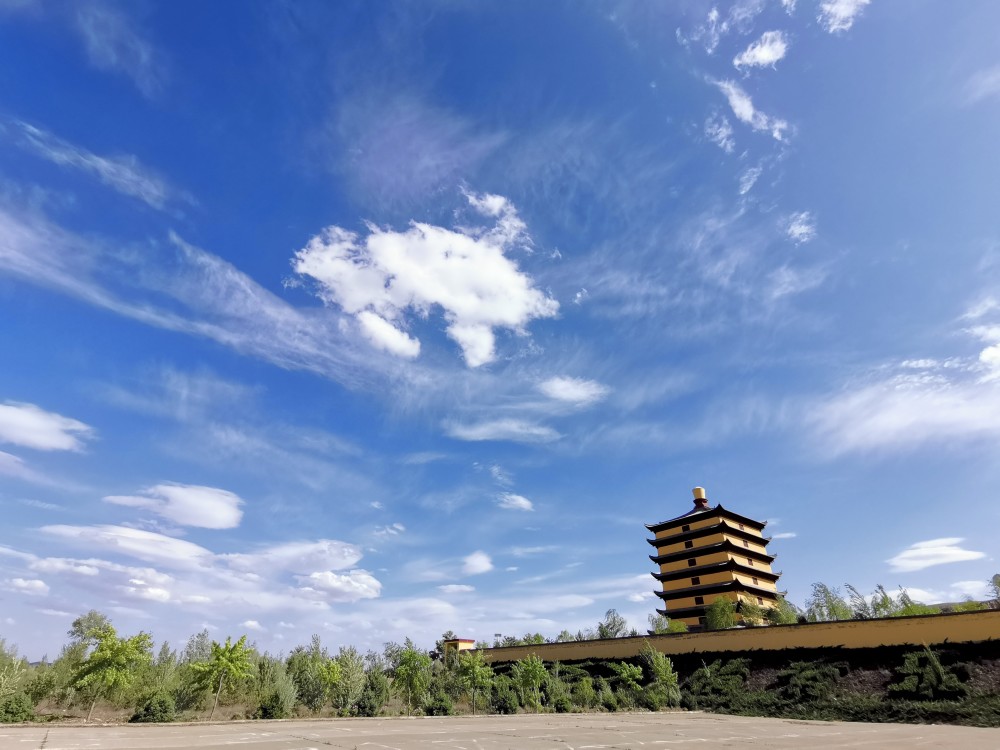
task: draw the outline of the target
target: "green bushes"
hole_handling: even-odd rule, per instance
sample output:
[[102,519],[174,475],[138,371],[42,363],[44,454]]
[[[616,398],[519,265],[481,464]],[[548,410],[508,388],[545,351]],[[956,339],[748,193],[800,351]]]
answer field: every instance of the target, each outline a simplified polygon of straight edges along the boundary
[[174,721],[176,717],[176,707],[174,699],[170,694],[162,693],[157,693],[147,698],[128,722],[132,723],[165,723]]
[[34,718],[34,706],[30,698],[24,692],[19,692],[8,696],[0,702],[0,723],[11,723],[32,721]]

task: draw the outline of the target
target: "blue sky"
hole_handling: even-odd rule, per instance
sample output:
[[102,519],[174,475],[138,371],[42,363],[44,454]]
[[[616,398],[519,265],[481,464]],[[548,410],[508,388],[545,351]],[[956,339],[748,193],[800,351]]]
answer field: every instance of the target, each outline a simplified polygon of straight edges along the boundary
[[55,648],[75,615],[97,607],[129,633],[143,628],[177,643],[205,626],[220,636],[248,632],[261,646],[281,651],[317,632],[328,642],[373,646],[409,635],[427,646],[447,628],[469,638],[589,627],[613,606],[640,628],[657,605],[644,526],[688,511],[693,485],[706,486],[710,500],[769,523],[782,584],[800,605],[814,582],[908,588],[928,601],[980,596],[996,562],[1000,433],[1000,59],[995,42],[1000,6],[991,2],[748,0],[714,6],[701,2],[133,3],[3,0],[0,4],[0,539],[0,632],[32,657]]

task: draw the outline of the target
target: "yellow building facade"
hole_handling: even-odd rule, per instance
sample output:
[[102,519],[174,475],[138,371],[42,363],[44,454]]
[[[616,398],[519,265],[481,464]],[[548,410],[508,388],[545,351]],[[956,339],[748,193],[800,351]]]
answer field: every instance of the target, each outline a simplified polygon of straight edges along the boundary
[[690,630],[700,630],[705,626],[705,610],[718,598],[731,599],[739,612],[743,602],[765,608],[776,607],[779,595],[777,584],[780,574],[772,570],[773,557],[766,549],[771,539],[762,535],[766,524],[732,512],[721,505],[710,506],[703,488],[695,487],[694,492],[694,508],[683,515],[647,527],[655,536],[647,540],[658,552],[650,557],[660,570],[652,574],[661,584],[662,590],[655,592],[664,604],[658,613],[687,624]]

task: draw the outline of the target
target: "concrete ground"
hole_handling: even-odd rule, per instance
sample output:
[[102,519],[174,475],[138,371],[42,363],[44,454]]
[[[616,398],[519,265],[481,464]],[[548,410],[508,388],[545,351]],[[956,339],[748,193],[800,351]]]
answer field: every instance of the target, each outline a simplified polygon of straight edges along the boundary
[[246,750],[323,750],[333,748],[364,750],[595,750],[599,748],[789,748],[815,750],[831,748],[909,749],[914,748],[957,748],[971,750],[1000,748],[1000,730],[932,725],[866,724],[735,717],[696,713],[629,714],[586,714],[311,720],[174,725],[77,726],[37,725],[0,727],[0,749],[76,750],[81,749],[214,748],[226,746],[246,746]]

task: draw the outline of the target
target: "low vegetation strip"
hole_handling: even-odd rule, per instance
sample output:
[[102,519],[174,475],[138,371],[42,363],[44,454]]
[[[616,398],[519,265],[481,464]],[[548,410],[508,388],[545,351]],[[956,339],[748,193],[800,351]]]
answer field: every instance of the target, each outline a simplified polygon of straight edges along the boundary
[[[806,648],[710,649],[728,639],[797,632],[827,626],[881,627],[879,620],[724,631],[697,635],[604,638],[590,644],[620,644],[630,649],[626,656],[586,653],[587,643],[535,644],[491,650],[509,658],[489,663],[486,649],[458,652],[444,647],[455,635],[446,632],[433,651],[421,650],[408,640],[363,655],[349,646],[331,654],[316,635],[307,646],[296,646],[287,656],[261,652],[245,638],[214,642],[205,631],[192,637],[180,653],[165,644],[155,651],[150,635],[120,636],[106,616],[93,611],[74,621],[69,642],[56,661],[30,665],[0,641],[0,722],[50,721],[65,718],[142,722],[213,719],[276,719],[296,717],[546,713],[644,711],[684,708],[743,715],[854,721],[947,723],[1000,727],[1000,641],[985,639],[964,644],[963,622],[996,624],[997,611],[934,616],[936,623],[953,623],[956,639],[940,638],[926,646],[903,644],[861,648],[833,645]],[[703,643],[703,650],[665,654],[661,644],[681,639]],[[585,658],[551,658],[552,646],[584,648]],[[610,611],[598,632],[619,633],[615,611]],[[901,618],[895,621],[900,628],[922,618]]]

